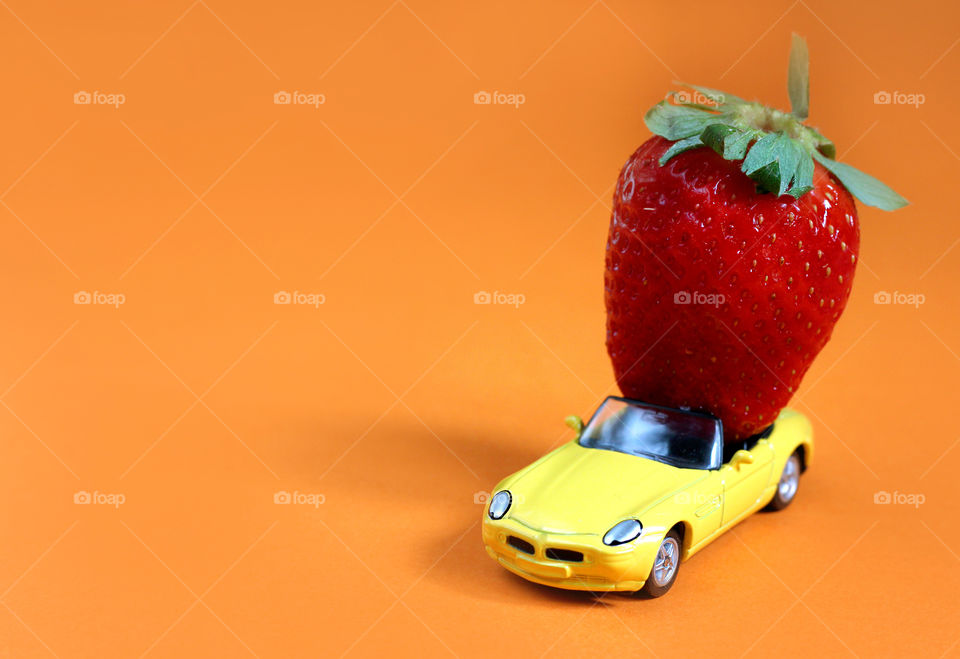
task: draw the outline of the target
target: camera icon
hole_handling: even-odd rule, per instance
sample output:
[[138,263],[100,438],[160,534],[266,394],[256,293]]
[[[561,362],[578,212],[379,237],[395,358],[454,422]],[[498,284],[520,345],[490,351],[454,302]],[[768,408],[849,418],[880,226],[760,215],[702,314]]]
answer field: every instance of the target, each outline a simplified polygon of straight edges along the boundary
[[274,94],[273,99],[274,104],[281,105],[287,105],[292,103],[292,97],[291,93],[284,91],[279,91]]
[[890,293],[885,291],[879,291],[874,294],[874,303],[886,305],[887,304],[891,304],[892,301],[892,297]]
[[474,104],[481,105],[487,105],[492,103],[492,97],[490,93],[485,91],[478,91],[473,96],[473,100]]
[[689,291],[681,291],[674,294],[674,303],[681,305],[687,305],[692,303],[692,297]]
[[485,291],[479,291],[474,294],[473,298],[474,304],[482,305],[491,304],[492,300],[492,296],[489,292]]
[[289,492],[285,491],[279,491],[274,494],[273,499],[275,504],[291,504],[291,496]]
[[73,99],[74,104],[81,105],[86,105],[91,104],[92,100],[92,96],[89,92],[83,91],[79,91],[74,94]]
[[879,491],[874,494],[874,503],[883,505],[890,504],[892,500],[892,497],[890,493],[886,491]]
[[474,503],[477,504],[483,505],[487,504],[490,499],[490,493],[486,491],[478,491],[474,493],[473,498]]
[[677,102],[681,104],[694,102],[694,97],[690,92],[685,90],[677,91],[674,97]]
[[86,491],[79,491],[73,494],[73,500],[74,504],[86,505],[91,503],[91,494]]
[[91,304],[92,300],[92,297],[90,293],[86,291],[79,291],[74,294],[73,299],[74,304]]
[[274,304],[283,305],[291,304],[292,300],[292,297],[290,293],[286,291],[279,291],[274,294]]
[[874,94],[873,99],[874,103],[880,105],[884,105],[892,103],[892,96],[889,92],[885,91],[879,91]]

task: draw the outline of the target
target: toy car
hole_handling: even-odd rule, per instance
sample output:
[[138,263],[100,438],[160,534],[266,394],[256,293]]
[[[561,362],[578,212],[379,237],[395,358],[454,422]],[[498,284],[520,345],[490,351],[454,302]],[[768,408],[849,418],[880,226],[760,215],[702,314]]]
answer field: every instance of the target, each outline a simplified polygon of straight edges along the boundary
[[578,432],[578,437],[500,482],[484,509],[482,535],[487,553],[509,571],[536,583],[567,589],[595,591],[638,591],[650,597],[660,597],[674,585],[680,564],[750,514],[762,508],[781,510],[796,497],[800,475],[809,465],[813,456],[812,428],[806,416],[786,408],[768,429],[744,442],[731,446],[724,444],[721,420],[708,414],[667,408],[618,397],[607,397],[585,426],[578,416],[566,419]]

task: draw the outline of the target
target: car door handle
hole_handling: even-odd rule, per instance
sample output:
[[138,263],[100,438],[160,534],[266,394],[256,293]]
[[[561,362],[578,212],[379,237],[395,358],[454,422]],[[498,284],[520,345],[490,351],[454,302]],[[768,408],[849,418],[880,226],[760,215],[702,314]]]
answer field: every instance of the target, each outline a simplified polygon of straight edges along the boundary
[[705,504],[695,510],[695,516],[699,518],[705,517],[720,507],[721,501],[719,496],[715,495]]

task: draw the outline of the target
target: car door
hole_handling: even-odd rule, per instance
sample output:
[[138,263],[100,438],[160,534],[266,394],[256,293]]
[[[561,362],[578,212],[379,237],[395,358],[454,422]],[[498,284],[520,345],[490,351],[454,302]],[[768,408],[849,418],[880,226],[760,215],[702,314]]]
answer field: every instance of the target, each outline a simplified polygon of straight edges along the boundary
[[773,453],[772,448],[765,439],[759,441],[748,451],[738,451],[720,470],[724,489],[722,523],[726,527],[736,522],[752,509],[762,495],[769,482]]
[[722,522],[724,489],[722,471],[714,471],[697,486],[696,493],[693,497],[693,516],[690,520],[693,533],[690,543],[691,547],[714,535],[719,529]]

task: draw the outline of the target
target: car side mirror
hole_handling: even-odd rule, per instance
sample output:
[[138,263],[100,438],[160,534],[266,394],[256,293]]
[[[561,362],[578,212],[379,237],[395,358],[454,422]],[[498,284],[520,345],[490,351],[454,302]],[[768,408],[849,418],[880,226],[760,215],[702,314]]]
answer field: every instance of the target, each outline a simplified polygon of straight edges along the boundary
[[738,468],[742,465],[754,464],[754,456],[749,451],[741,449],[735,452],[730,462],[734,467]]
[[578,437],[581,435],[584,425],[582,418],[576,415],[572,415],[565,418],[565,424],[576,432]]

